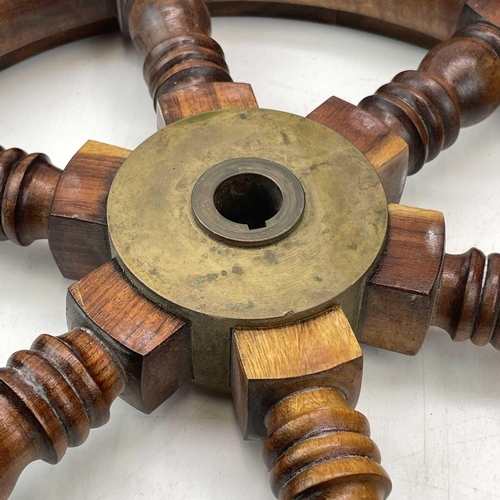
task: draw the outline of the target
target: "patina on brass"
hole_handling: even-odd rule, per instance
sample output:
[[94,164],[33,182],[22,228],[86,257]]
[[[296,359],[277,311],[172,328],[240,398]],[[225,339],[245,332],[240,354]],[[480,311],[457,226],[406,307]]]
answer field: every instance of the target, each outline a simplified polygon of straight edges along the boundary
[[[375,171],[366,159],[353,145],[331,130],[307,119],[282,112],[255,109],[210,112],[174,123],[151,137],[130,155],[116,176],[108,199],[108,224],[114,254],[134,283],[155,300],[173,312],[191,320],[194,372],[196,381],[214,388],[227,389],[229,381],[230,337],[232,327],[281,325],[309,318],[337,304],[341,306],[355,328],[357,321],[360,299],[365,280],[384,245],[387,222],[387,205],[383,188]],[[265,160],[288,169],[299,182],[305,194],[305,205],[299,221],[285,237],[272,243],[249,247],[231,244],[214,238],[199,223],[192,210],[192,196],[195,185],[208,169],[225,162],[244,162],[249,158]]]

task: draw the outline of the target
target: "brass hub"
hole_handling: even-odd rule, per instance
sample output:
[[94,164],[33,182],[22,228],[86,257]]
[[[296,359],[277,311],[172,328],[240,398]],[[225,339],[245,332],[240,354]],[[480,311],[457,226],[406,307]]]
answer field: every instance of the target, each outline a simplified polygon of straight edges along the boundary
[[215,111],[176,122],[151,137],[130,155],[116,176],[108,199],[108,226],[114,254],[132,281],[146,294],[173,312],[192,321],[193,362],[196,380],[211,387],[225,389],[229,382],[230,335],[233,327],[281,325],[311,317],[337,304],[341,305],[352,324],[356,325],[363,284],[383,246],[387,223],[387,205],[383,188],[373,167],[353,145],[330,129],[304,118],[281,112],[256,109]]

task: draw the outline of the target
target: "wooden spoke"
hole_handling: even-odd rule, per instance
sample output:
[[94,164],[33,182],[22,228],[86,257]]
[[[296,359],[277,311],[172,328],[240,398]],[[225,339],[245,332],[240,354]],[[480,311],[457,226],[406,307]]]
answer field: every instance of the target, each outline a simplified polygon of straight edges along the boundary
[[409,149],[409,175],[418,172],[425,163],[435,158],[442,150],[451,146],[457,138],[461,127],[466,127],[482,121],[494,111],[500,103],[500,29],[494,26],[485,24],[473,24],[457,32],[450,40],[439,45],[428,54],[417,71],[408,71],[400,74],[389,84],[384,86],[374,95],[363,100],[358,107],[368,112],[390,127],[407,142]]
[[185,382],[192,378],[191,346],[191,334],[190,325],[185,321],[169,313],[144,296],[141,292],[130,283],[114,259],[70,287],[68,295],[67,308],[68,324],[73,328],[93,328],[99,336],[112,346],[112,350],[119,356],[127,375],[127,385],[122,397],[131,405],[143,412],[150,413],[166,400]]
[[53,464],[60,462],[68,447],[80,446],[88,436],[90,429],[102,426],[109,420],[109,409],[112,403],[125,387],[125,376],[119,360],[92,331],[77,328],[58,338],[43,335],[34,342],[30,351],[20,351],[11,356],[6,367],[0,370],[0,499],[4,500],[8,498],[21,472],[29,463],[40,459]]
[[[417,71],[407,71],[397,75],[391,83],[380,88],[375,95],[366,98],[356,107],[335,98],[330,99],[310,114],[310,118],[331,128],[355,144],[367,157],[377,170],[386,191],[389,202],[398,202],[401,196],[406,177],[419,171],[425,163],[434,159],[442,150],[451,146],[457,139],[460,129],[480,122],[490,115],[500,104],[500,29],[490,24],[476,22],[457,32],[450,40],[435,47],[425,58]],[[408,159],[403,156],[403,147],[395,140],[390,131],[403,139],[408,148]]]
[[500,349],[500,254],[494,253],[486,257],[479,249],[474,248],[461,255],[445,255],[436,299],[432,324],[446,330],[454,341],[465,341],[470,339],[473,343],[479,346],[484,346],[491,343],[496,349]]
[[128,402],[143,412],[149,413],[176,391],[181,384],[192,377],[190,353],[190,330],[185,322],[162,310],[139,293],[127,280],[114,262],[110,262],[71,287],[68,296],[68,322],[73,330],[59,338],[43,335],[36,340],[29,351],[16,352],[9,360],[6,368],[0,369],[0,499],[7,499],[23,469],[32,461],[40,459],[53,464],[60,462],[68,447],[80,446],[87,439],[90,429],[102,426],[109,420],[109,409],[114,399],[120,395]]
[[79,279],[111,259],[107,230],[106,201],[110,187],[116,173],[130,153],[129,150],[95,142],[90,140],[76,154],[63,171],[53,166],[48,157],[42,154],[27,154],[21,149],[0,150],[0,193],[1,213],[0,240],[9,240],[20,245],[28,245],[39,239],[48,239],[52,253],[63,275],[68,278]]
[[494,253],[487,258],[480,250],[474,248],[461,255],[452,255],[444,253],[444,219],[440,212],[418,209],[396,205],[389,205],[389,233],[385,251],[376,271],[367,282],[357,333],[360,342],[406,354],[413,355],[420,351],[430,325],[446,329],[454,341],[471,341],[480,347],[491,343],[495,348],[500,349],[500,254]]
[[282,327],[253,330],[236,329],[233,338],[231,384],[239,422],[245,436],[267,437],[262,456],[271,474],[271,487],[275,496],[281,500],[313,498],[340,498],[352,500],[364,499],[384,500],[391,492],[391,481],[380,464],[380,452],[371,439],[369,425],[365,417],[351,408],[356,405],[361,384],[362,352],[347,319],[339,307],[329,312],[302,323]]
[[132,151],[125,149],[93,141],[89,141],[78,151],[65,168],[56,189],[50,215],[50,221],[48,235],[51,251],[61,272],[66,278],[75,279],[81,278],[108,261],[111,257],[106,218],[106,204],[109,190],[117,171]]
[[256,101],[250,86],[246,84],[237,84],[232,82],[222,49],[210,36],[211,24],[209,12],[203,0],[136,0],[131,8],[127,8],[129,1],[125,5],[125,13],[122,22],[123,30],[128,31],[138,50],[145,56],[144,75],[158,112],[158,124],[160,128],[179,119],[201,112],[224,108],[257,107]]
[[23,246],[30,245],[34,240],[47,239],[50,214],[50,210],[57,184],[61,175],[61,171],[52,165],[49,158],[42,154],[28,154],[21,150],[16,148],[5,150],[0,150],[0,195],[1,213],[0,240],[10,240],[15,243]]

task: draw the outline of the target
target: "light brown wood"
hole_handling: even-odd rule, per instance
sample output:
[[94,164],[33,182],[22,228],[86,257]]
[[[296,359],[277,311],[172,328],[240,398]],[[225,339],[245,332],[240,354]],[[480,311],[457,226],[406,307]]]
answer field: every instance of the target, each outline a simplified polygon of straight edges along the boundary
[[64,170],[54,195],[54,201],[51,209],[48,235],[51,251],[61,272],[66,278],[79,279],[108,261],[111,257],[107,227],[106,208],[107,197],[113,180],[119,168],[131,152],[129,150],[89,140],[75,155]]
[[68,447],[79,446],[87,439],[90,429],[102,426],[109,420],[109,407],[125,387],[125,377],[118,361],[103,343],[89,330],[76,329],[58,338],[43,335],[34,342],[30,351],[20,351],[11,356],[5,368],[0,369],[0,469],[0,500],[7,500],[22,470],[30,463],[39,459],[54,464],[60,462]]
[[332,129],[354,144],[366,157],[376,169],[384,188],[389,203],[398,203],[403,192],[408,170],[408,147],[405,141],[382,122],[357,107],[338,98],[332,97],[308,115],[308,118]]
[[370,438],[370,426],[365,416],[349,407],[343,395],[338,390],[322,387],[298,392],[280,401],[269,413],[266,420],[268,431],[268,436],[264,445],[262,456],[271,474],[271,488],[278,500],[297,500],[317,498],[344,500],[385,500],[391,492],[391,482],[386,472],[380,465],[381,459],[379,449]]
[[346,500],[383,500],[390,494],[391,482],[380,463],[380,453],[370,437],[369,423],[364,416],[350,408],[356,404],[361,384],[362,352],[346,317],[339,307],[331,311],[315,318],[293,325],[255,330],[236,330],[233,334],[231,385],[239,422],[245,436],[267,436],[262,456],[271,474],[271,487],[275,496],[282,500],[297,500],[309,498],[340,498]]
[[220,109],[239,108],[257,108],[258,104],[251,86],[244,83],[222,82],[215,82],[206,84],[192,85],[174,92],[170,92],[159,97],[157,106],[158,128],[162,128],[167,125],[176,121],[201,113]]
[[240,426],[245,436],[265,436],[264,416],[268,410],[282,398],[298,390],[313,386],[334,386],[346,394],[351,405],[356,405],[361,385],[362,365],[362,352],[347,319],[341,309],[338,308],[315,318],[296,324],[281,327],[251,330],[238,329],[233,332],[231,384]]
[[116,261],[110,261],[70,287],[68,294],[67,311],[68,323],[72,328],[81,327],[91,328],[115,349],[127,373],[127,386],[122,396],[124,400],[141,411],[150,413],[167,399],[185,382],[192,378],[191,348],[190,326],[186,322],[162,309],[139,292],[127,279]]
[[439,212],[389,204],[389,223],[386,247],[375,273],[368,280],[364,294],[359,323],[356,333],[360,342],[414,356],[420,349],[424,341],[431,322],[434,300],[438,289],[440,272],[444,255],[444,238],[445,232],[443,215]]

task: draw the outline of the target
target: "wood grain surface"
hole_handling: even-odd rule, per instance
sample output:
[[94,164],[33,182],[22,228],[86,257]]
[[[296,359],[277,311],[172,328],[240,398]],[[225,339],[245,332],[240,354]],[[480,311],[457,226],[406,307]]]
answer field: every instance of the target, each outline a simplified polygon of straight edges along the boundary
[[231,386],[241,429],[246,437],[266,435],[264,420],[265,414],[277,401],[295,391],[312,386],[333,385],[347,395],[350,404],[355,406],[361,385],[362,365],[362,353],[348,321],[341,309],[336,309],[317,317],[303,322],[282,327],[252,330],[248,329],[238,329],[234,331],[232,345]]
[[500,254],[493,253],[486,257],[478,248],[473,248],[463,254],[459,255],[445,254],[435,306],[432,324],[446,330],[455,342],[470,340],[477,346],[484,346],[491,343],[496,349],[500,349]]
[[162,128],[167,125],[174,122],[200,113],[222,109],[237,108],[254,108],[258,107],[257,101],[253,92],[252,88],[249,84],[228,82],[211,82],[213,83],[197,84],[176,91],[170,92],[159,97],[157,106],[158,128]]
[[30,351],[20,351],[11,356],[5,368],[0,369],[0,499],[7,500],[22,470],[30,463],[36,460],[43,460],[52,464],[59,463],[68,448],[81,445],[87,439],[90,429],[102,426],[109,420],[109,407],[125,387],[125,378],[118,361],[99,339],[88,330],[76,329],[58,338],[43,334],[33,344]]
[[359,108],[336,97],[332,97],[308,115],[308,118],[330,128],[344,137],[357,147],[366,157],[376,170],[383,185],[389,203],[398,203],[402,195],[408,171],[408,147],[405,141],[389,127],[379,120]]
[[28,0],[3,0],[0,4],[0,70],[10,65],[58,45],[117,28],[115,0],[40,0],[36,1]]
[[109,260],[111,256],[107,227],[106,208],[108,194],[113,180],[119,168],[132,151],[94,141],[88,141],[69,162],[62,174],[54,195],[54,201],[51,209],[48,235],[51,251],[63,276],[70,279],[80,279]]
[[268,436],[264,444],[262,457],[271,475],[271,488],[278,500],[297,500],[319,498],[350,500],[385,500],[390,494],[392,487],[390,478],[380,464],[381,459],[378,447],[370,438],[370,427],[366,417],[348,406],[344,397],[338,390],[322,387],[297,392],[282,400],[270,410],[266,420]]
[[424,59],[417,71],[407,71],[397,75],[391,83],[380,88],[375,95],[365,99],[359,104],[360,108],[371,114],[390,127],[406,141],[409,147],[409,176],[418,172],[426,162],[433,160],[442,150],[451,146],[457,139],[460,129],[480,122],[489,116],[500,105],[500,29],[483,23],[469,25],[455,34],[451,39],[434,48]]
[[267,435],[262,455],[271,476],[271,489],[279,500],[296,500],[310,498],[341,498],[347,500],[384,500],[391,491],[390,479],[380,465],[380,454],[376,445],[369,438],[371,430],[365,417],[351,408],[355,406],[361,384],[362,352],[346,317],[339,307],[315,318],[293,325],[255,330],[235,330],[233,336],[231,385],[239,422],[245,437]]
[[67,307],[68,324],[72,327],[91,327],[104,339],[112,345],[114,350],[120,358],[127,375],[126,388],[122,396],[127,402],[144,413],[150,413],[166,400],[185,382],[192,378],[191,348],[191,338],[190,325],[183,320],[163,310],[139,292],[127,279],[117,262],[113,260],[104,265],[70,287],[68,294]]
[[[286,2],[209,0],[209,6],[214,15],[261,15],[320,20],[377,32],[423,45],[430,46],[441,40],[449,38],[455,30],[466,0],[423,0],[416,2],[409,0],[356,0],[293,0]],[[127,36],[134,30],[130,28],[132,11],[141,0],[92,0],[84,2],[73,0],[41,0],[35,3],[28,0],[4,0],[0,5],[0,69],[58,45],[117,28],[119,19],[123,33]],[[485,15],[494,20],[497,15],[493,0],[469,0],[466,10],[475,15]]]
[[434,300],[437,291],[444,252],[444,216],[439,212],[391,204],[389,208],[389,223],[386,247],[375,272],[367,282],[362,305],[359,323],[356,333],[360,342],[414,356],[421,348],[430,325],[433,311]]
[[0,149],[0,209],[1,213],[0,234],[0,240],[9,240],[17,244],[26,246],[39,239],[44,239],[48,238],[49,215],[56,187],[62,172],[52,165],[49,158],[45,155],[36,153],[29,155],[20,149],[14,148],[6,150]]

